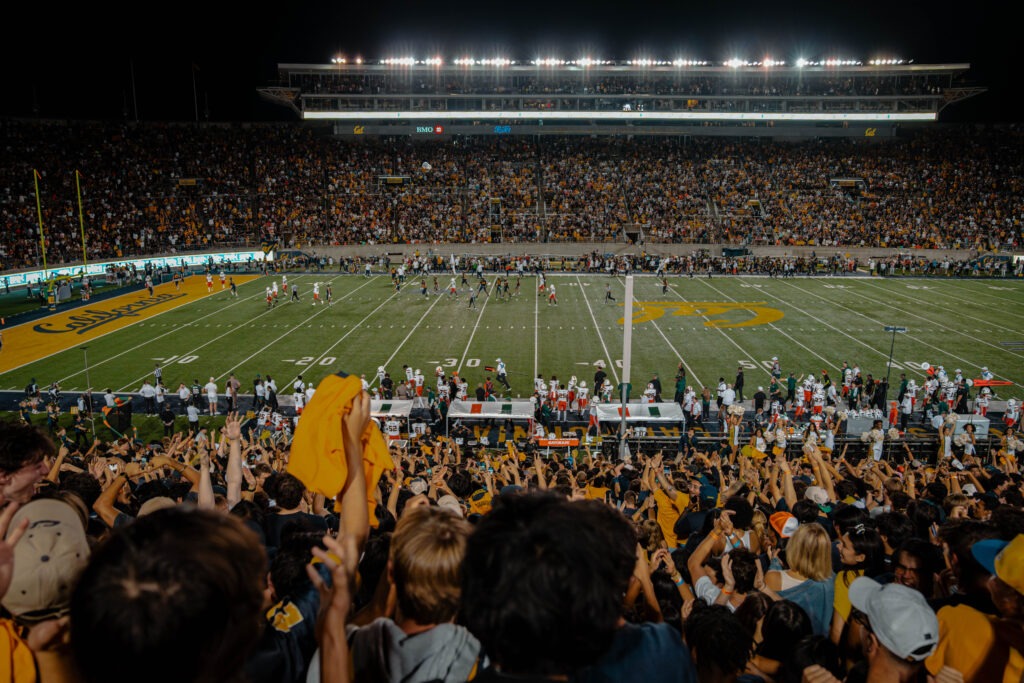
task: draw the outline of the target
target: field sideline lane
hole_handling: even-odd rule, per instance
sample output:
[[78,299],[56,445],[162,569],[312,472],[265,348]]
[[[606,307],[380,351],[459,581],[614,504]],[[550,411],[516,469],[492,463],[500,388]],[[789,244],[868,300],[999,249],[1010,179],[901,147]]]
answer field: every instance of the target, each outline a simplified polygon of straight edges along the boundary
[[[0,352],[0,373],[7,372],[95,339],[187,304],[222,293],[219,280],[215,275],[213,291],[208,293],[204,276],[192,276],[185,279],[179,291],[171,281],[155,286],[152,298],[144,288],[131,293],[92,303],[3,330],[3,348]],[[231,275],[238,286],[258,278],[255,275]]]

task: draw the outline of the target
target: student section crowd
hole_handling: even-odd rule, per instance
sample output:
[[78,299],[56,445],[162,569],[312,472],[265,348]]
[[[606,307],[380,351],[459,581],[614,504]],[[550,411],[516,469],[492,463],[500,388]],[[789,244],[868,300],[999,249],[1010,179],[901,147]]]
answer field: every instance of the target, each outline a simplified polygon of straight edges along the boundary
[[146,444],[131,439],[55,442],[34,424],[0,425],[0,606],[0,679],[19,681],[542,681],[912,681],[930,675],[942,681],[1020,681],[1024,666],[1024,489],[1017,458],[1024,447],[1012,429],[985,458],[958,448],[930,460],[860,457],[816,439],[777,452],[684,443],[668,452],[611,459],[585,448],[549,456],[533,441],[499,450],[429,432],[403,445],[382,438],[359,378],[331,377],[318,384],[289,443],[244,432],[238,415],[230,413],[221,432],[176,433]]

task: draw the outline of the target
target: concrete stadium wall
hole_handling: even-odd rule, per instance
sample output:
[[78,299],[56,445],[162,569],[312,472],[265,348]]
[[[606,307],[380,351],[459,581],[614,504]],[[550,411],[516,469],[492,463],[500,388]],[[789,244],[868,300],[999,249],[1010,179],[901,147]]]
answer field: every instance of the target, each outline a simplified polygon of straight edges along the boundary
[[[595,243],[535,243],[405,244],[332,246],[326,245],[312,245],[297,247],[306,252],[338,258],[342,256],[379,256],[385,253],[406,255],[434,253],[447,256],[453,253],[457,255],[532,255],[573,256],[594,252],[637,255],[643,252],[659,255],[687,255],[699,249],[707,249],[714,255],[721,255],[723,248],[738,246],[729,244],[665,244],[661,243],[631,244],[599,242]],[[861,259],[904,253],[931,258],[960,260],[974,257],[978,252],[970,249],[949,250],[935,249],[892,249],[865,247],[776,246],[753,246],[749,249],[757,256],[810,256],[813,252],[818,256],[847,255]]]

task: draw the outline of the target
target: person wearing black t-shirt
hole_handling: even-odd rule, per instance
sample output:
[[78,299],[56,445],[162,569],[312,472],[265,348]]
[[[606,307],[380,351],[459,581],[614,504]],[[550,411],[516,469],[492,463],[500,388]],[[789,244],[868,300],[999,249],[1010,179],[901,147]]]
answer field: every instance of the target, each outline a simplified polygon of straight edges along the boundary
[[265,526],[266,543],[268,547],[279,547],[284,529],[290,524],[296,524],[310,531],[326,532],[328,528],[326,521],[323,517],[305,512],[303,502],[305,488],[301,481],[291,474],[282,474],[275,485],[275,492],[276,510],[267,515]]

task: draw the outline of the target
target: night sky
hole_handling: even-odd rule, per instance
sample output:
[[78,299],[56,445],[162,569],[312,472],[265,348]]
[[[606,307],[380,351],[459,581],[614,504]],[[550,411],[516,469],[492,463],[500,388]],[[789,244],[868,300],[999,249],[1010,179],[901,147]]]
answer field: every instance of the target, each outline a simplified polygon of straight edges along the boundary
[[375,0],[333,3],[287,2],[274,11],[263,11],[264,5],[173,3],[147,4],[116,13],[97,4],[63,8],[23,3],[7,21],[3,50],[5,69],[0,115],[132,120],[137,110],[140,121],[194,120],[197,103],[200,117],[215,121],[295,120],[288,110],[263,102],[254,91],[275,78],[277,62],[326,63],[336,53],[373,59],[389,56],[502,56],[523,61],[542,54],[568,59],[583,56],[610,59],[685,57],[721,61],[735,56],[753,60],[767,56],[792,62],[798,57],[898,57],[923,62],[970,62],[972,82],[990,87],[988,93],[945,110],[942,121],[1009,122],[1023,119],[1016,109],[1020,85],[1006,66],[1020,40],[1017,23],[1008,16],[1010,3],[993,10],[987,3],[806,2],[581,2],[429,2]]

